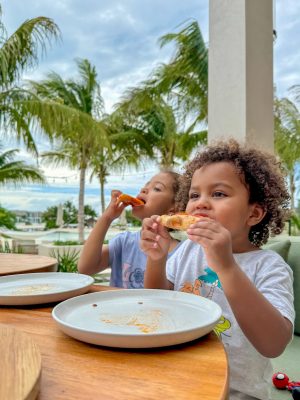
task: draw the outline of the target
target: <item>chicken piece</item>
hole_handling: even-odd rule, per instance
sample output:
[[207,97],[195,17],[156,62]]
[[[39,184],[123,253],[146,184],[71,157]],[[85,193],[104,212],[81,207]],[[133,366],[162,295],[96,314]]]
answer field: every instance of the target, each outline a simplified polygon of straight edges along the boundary
[[122,194],[118,197],[117,204],[121,203],[121,202],[127,206],[127,205],[131,205],[132,207],[143,206],[144,204],[144,202],[143,201],[139,199],[126,194]]

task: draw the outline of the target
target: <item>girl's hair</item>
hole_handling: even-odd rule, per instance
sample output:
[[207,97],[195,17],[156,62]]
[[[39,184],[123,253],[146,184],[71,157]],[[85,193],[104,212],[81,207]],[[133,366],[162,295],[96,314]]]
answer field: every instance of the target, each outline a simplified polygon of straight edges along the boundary
[[171,175],[173,178],[173,182],[172,189],[173,187],[174,197],[178,192],[179,188],[180,180],[181,175],[178,173],[170,169],[164,169],[160,170],[160,173],[163,173]]
[[282,167],[279,161],[273,155],[258,149],[239,144],[236,140],[231,139],[227,141],[220,141],[207,147],[196,155],[194,159],[186,165],[184,173],[180,179],[180,188],[176,197],[176,207],[178,211],[185,210],[189,197],[189,191],[193,174],[198,169],[205,165],[220,162],[229,162],[233,164],[242,181],[248,190],[250,204],[257,203],[262,206],[266,214],[261,222],[251,228],[249,234],[249,241],[258,247],[267,242],[270,233],[274,235],[281,233],[284,226],[284,222],[288,217],[288,212],[290,196],[287,189]]

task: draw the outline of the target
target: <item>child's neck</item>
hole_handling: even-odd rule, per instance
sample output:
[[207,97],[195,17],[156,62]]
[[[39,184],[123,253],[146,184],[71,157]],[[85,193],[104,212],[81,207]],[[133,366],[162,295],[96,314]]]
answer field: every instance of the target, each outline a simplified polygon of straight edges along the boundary
[[233,244],[232,249],[233,253],[237,254],[240,253],[244,253],[258,250],[261,249],[257,246],[256,246],[250,242],[245,243]]

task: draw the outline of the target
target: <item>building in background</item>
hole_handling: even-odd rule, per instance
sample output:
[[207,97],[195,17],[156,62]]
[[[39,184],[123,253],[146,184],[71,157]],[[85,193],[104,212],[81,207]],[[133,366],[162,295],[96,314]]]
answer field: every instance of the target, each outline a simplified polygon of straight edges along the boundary
[[39,211],[34,211],[18,210],[14,210],[13,212],[16,216],[16,223],[19,229],[24,226],[28,227],[32,225],[44,227],[44,223],[42,221],[42,216],[43,212]]

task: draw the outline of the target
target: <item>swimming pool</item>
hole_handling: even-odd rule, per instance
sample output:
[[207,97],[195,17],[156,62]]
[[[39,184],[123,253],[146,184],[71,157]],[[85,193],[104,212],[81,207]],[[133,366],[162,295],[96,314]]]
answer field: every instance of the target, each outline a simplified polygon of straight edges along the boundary
[[[39,237],[35,239],[36,244],[37,244],[56,241],[78,241],[79,237],[78,232],[73,232],[58,231],[54,232],[48,232],[50,233],[45,232],[45,235]],[[116,235],[124,231],[120,231],[116,229],[113,229],[108,231],[105,237],[108,240],[112,238]],[[90,233],[91,232],[84,232],[84,238],[87,239]],[[128,229],[131,231],[135,231],[139,229],[140,228],[133,228],[135,227]]]
[[[35,239],[36,243],[48,242],[59,241],[78,241],[79,237],[78,232],[63,232],[59,231],[57,232],[45,233],[45,235],[43,236],[39,236],[39,237]],[[89,235],[89,232],[85,232],[84,237],[86,240]]]

